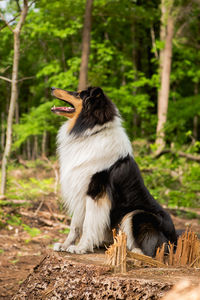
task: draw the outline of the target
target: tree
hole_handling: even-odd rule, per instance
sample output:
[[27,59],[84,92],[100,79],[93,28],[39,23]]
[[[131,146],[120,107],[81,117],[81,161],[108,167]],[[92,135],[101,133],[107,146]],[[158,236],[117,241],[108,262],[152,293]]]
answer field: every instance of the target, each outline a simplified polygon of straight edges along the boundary
[[165,146],[165,136],[164,127],[167,119],[168,105],[170,86],[170,75],[171,71],[172,53],[172,42],[174,30],[174,20],[172,14],[173,0],[161,0],[161,20],[160,39],[164,46],[160,51],[160,89],[158,93],[158,110],[157,108],[158,119],[156,133],[157,155]]
[[[89,64],[87,61],[88,84],[95,86],[101,86],[118,107],[124,121],[124,125],[131,139],[145,138],[152,143],[155,139],[157,120],[157,92],[159,84],[158,75],[158,54],[160,49],[160,61],[165,49],[169,6],[167,6],[163,21],[164,37],[159,40],[160,32],[160,0],[138,1],[123,0],[117,1],[97,0],[92,2],[92,24],[89,48]],[[18,81],[19,98],[19,124],[13,121],[12,158],[16,158],[20,155],[25,159],[32,157],[34,146],[38,145],[38,155],[45,154],[45,144],[49,156],[55,154],[56,141],[56,133],[63,119],[51,115],[50,110],[51,105],[61,105],[51,97],[49,87],[54,86],[69,90],[76,90],[78,86],[82,51],[84,16],[86,12],[86,1],[80,0],[57,1],[51,0],[35,1],[34,9],[30,9],[26,19],[26,24],[20,39],[21,50],[20,57],[19,79],[35,74],[34,80]],[[165,143],[176,142],[181,145],[190,142],[187,132],[192,131],[194,118],[194,137],[199,138],[199,113],[198,105],[200,74],[199,69],[200,61],[198,36],[199,26],[199,3],[195,0],[189,1],[177,0],[173,5],[174,30],[173,43],[173,56],[170,80],[169,105],[167,118],[169,122],[165,123]],[[1,80],[0,89],[1,97],[7,101],[0,101],[0,118],[1,150],[5,147],[6,118],[8,114],[13,52],[12,45],[12,30],[0,19],[0,57],[2,57],[0,69],[0,78],[7,77],[7,81]],[[11,25],[13,29],[21,13],[17,10],[16,1],[9,0],[6,9],[13,19]],[[166,4],[171,5],[171,0],[166,0]],[[33,136],[37,135],[37,143]],[[194,92],[198,94],[193,99]],[[180,117],[174,118],[174,113]]]
[[18,71],[19,67],[20,47],[20,38],[21,30],[26,18],[28,10],[28,0],[24,0],[23,3],[23,7],[20,14],[20,18],[17,24],[14,29],[11,27],[2,14],[1,13],[2,20],[3,18],[6,24],[13,33],[14,43],[13,67],[12,72],[12,80],[7,79],[5,78],[1,78],[11,82],[11,95],[9,108],[7,122],[6,141],[2,162],[1,187],[1,194],[3,195],[5,194],[6,182],[6,176],[7,162],[10,154],[12,141],[12,125],[16,102],[18,95]]
[[80,68],[79,79],[78,90],[81,90],[86,88],[87,87],[88,73],[88,67],[90,48],[90,40],[92,21],[92,6],[93,0],[87,0],[86,5],[85,12],[84,25],[82,37],[82,51],[81,64]]

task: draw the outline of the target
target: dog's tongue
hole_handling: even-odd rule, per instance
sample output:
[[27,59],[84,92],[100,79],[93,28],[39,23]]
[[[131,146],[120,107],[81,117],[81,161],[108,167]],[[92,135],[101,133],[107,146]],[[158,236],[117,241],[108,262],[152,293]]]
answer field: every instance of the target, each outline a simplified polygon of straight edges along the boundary
[[54,112],[73,112],[76,110],[72,107],[55,107],[55,106],[51,108],[51,111]]

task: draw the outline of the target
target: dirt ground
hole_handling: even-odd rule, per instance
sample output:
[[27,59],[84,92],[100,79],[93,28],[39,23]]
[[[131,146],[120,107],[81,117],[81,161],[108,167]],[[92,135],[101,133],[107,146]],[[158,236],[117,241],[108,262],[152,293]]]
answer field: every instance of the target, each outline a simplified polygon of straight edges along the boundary
[[[45,201],[37,204],[36,208],[25,208],[21,207],[15,208],[15,213],[18,213],[21,217],[24,223],[32,227],[40,228],[40,234],[33,237],[20,226],[14,226],[8,225],[7,227],[0,230],[0,299],[11,299],[18,289],[20,284],[25,280],[28,275],[47,253],[51,252],[52,245],[57,241],[63,241],[67,233],[63,233],[65,225],[69,226],[70,220],[63,214],[61,214],[55,204],[55,201],[53,195],[48,195],[48,206],[45,205]],[[193,269],[191,273],[191,269],[183,268],[177,271],[169,270],[171,271],[148,268],[141,268],[137,270],[137,278],[147,279],[152,277],[157,280],[165,280],[173,283],[183,277],[189,277],[194,283],[199,281],[200,274],[200,270]],[[191,225],[194,231],[200,234],[200,224],[199,219],[192,219],[190,220],[177,217],[172,215],[173,220],[177,229],[182,229],[189,225]],[[13,208],[9,207],[3,207],[8,213],[12,213]],[[136,269],[132,273],[136,274]]]

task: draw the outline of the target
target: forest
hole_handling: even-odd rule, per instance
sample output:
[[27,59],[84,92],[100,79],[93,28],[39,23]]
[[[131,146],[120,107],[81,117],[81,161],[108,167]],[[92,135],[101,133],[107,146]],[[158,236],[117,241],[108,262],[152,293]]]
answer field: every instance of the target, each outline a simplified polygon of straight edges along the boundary
[[[72,91],[83,89],[87,86],[100,86],[119,109],[128,135],[135,145],[135,156],[143,169],[151,169],[146,174],[145,179],[156,197],[162,192],[161,202],[174,205],[190,206],[199,204],[198,181],[200,177],[199,163],[200,135],[200,123],[199,119],[200,109],[199,93],[200,77],[200,40],[199,36],[200,16],[200,3],[195,0],[142,1],[138,0],[91,0],[87,2],[80,0],[55,1],[51,0],[31,1],[12,1],[6,0],[1,8],[0,32],[1,40],[0,50],[1,62],[0,71],[1,109],[1,151],[2,173],[8,173],[7,169],[21,160],[35,160],[43,157],[56,158],[56,135],[63,118],[51,114],[50,109],[57,101],[51,97],[50,87],[54,86]],[[5,195],[6,183],[9,191],[9,177],[2,180],[1,194]]]
[[[51,86],[70,91],[82,90],[89,86],[100,86],[105,93],[117,106],[121,115],[124,127],[132,143],[134,156],[140,168],[146,185],[155,199],[171,212],[176,228],[182,228],[191,224],[196,232],[200,231],[200,95],[200,0],[65,0],[61,1],[49,0],[1,0],[0,5],[0,179],[1,185],[0,198],[0,223],[1,239],[0,246],[1,272],[5,277],[0,284],[0,299],[9,299],[17,290],[20,283],[38,262],[41,255],[65,234],[69,233],[70,217],[64,213],[59,186],[59,170],[56,151],[56,136],[60,126],[66,119],[51,113],[52,106],[61,104],[51,94]],[[23,262],[27,265],[24,269]]]
[[[7,172],[8,166],[23,160],[35,160],[42,157],[56,157],[56,135],[63,118],[52,115],[50,109],[57,101],[51,97],[50,87],[54,86],[72,91],[83,89],[87,86],[101,86],[109,97],[115,102],[121,113],[127,133],[135,144],[136,158],[143,168],[154,169],[144,177],[156,196],[162,193],[160,201],[167,204],[188,206],[197,205],[199,194],[198,189],[199,171],[200,127],[199,116],[200,112],[199,89],[200,73],[199,26],[200,6],[198,1],[132,1],[128,0],[118,1],[97,0],[93,1],[51,1],[4,1],[5,5],[1,10],[1,44],[0,48],[1,62],[0,76],[1,102],[1,148],[2,174]],[[1,193],[5,195],[6,177],[2,182]],[[21,21],[20,31],[16,39],[16,29]],[[21,18],[25,9],[27,10],[22,23]]]

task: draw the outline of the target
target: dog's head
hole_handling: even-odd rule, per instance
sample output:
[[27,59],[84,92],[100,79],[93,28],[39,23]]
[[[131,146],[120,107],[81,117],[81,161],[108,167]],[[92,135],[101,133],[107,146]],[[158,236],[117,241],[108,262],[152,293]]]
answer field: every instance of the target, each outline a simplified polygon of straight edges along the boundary
[[112,121],[117,114],[117,111],[115,106],[108,98],[104,93],[102,89],[98,87],[90,87],[87,89],[82,91],[76,92],[71,92],[67,91],[57,88],[52,88],[52,95],[68,104],[70,106],[58,107],[54,107],[50,110],[55,113],[66,117],[72,119],[70,128],[70,132],[81,132],[87,129],[91,129],[96,125],[102,125],[110,121]]

